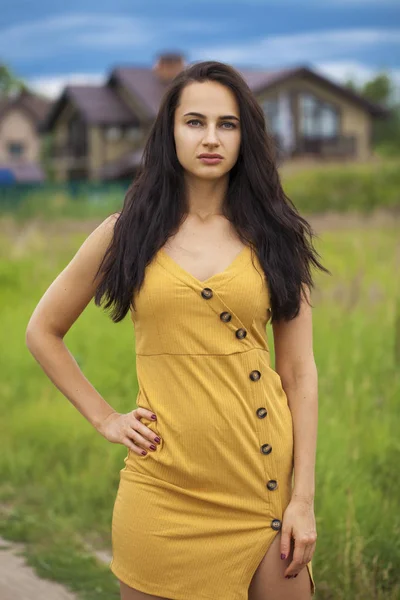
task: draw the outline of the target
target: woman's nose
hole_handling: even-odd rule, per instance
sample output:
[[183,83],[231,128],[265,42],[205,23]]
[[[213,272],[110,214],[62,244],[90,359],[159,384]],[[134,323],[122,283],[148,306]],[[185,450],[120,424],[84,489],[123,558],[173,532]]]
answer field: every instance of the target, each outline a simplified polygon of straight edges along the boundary
[[218,144],[218,137],[215,128],[211,127],[206,130],[204,138],[208,143],[213,142],[217,142]]

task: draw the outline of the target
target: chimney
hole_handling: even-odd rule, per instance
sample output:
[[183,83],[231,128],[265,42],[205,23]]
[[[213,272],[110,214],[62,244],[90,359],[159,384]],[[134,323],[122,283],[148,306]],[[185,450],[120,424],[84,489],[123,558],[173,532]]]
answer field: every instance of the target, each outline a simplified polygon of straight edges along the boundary
[[166,53],[162,53],[157,57],[157,61],[152,68],[152,69],[160,80],[164,83],[168,83],[186,67],[185,62],[184,55],[177,53],[173,53],[170,52]]

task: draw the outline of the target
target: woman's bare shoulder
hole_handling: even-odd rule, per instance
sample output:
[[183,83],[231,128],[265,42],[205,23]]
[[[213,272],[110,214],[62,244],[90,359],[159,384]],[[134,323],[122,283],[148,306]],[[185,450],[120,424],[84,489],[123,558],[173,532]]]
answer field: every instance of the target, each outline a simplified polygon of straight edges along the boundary
[[106,251],[112,241],[115,225],[121,213],[113,213],[101,222],[86,238],[70,261],[46,290],[35,309],[28,324],[28,331],[44,330],[63,337],[92,299],[100,282],[101,276],[98,272]]

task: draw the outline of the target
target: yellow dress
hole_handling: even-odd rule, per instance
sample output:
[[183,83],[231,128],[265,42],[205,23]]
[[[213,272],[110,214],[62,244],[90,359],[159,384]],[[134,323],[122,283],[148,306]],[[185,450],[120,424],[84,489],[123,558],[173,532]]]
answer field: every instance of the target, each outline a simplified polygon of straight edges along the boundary
[[[175,600],[246,600],[252,576],[280,529],[284,511],[291,497],[293,461],[293,428],[292,417],[279,375],[271,368],[266,326],[271,314],[269,293],[258,256],[246,245],[226,269],[202,282],[180,267],[162,248],[146,268],[144,284],[136,298],[136,311],[131,311],[136,341],[136,366],[139,388],[136,404],[156,412],[157,422],[143,417],[142,422],[159,435],[162,442],[144,456],[129,450],[122,469],[112,517],[112,558],[110,569],[119,580],[142,592]],[[307,566],[314,596],[315,590],[311,562]]]

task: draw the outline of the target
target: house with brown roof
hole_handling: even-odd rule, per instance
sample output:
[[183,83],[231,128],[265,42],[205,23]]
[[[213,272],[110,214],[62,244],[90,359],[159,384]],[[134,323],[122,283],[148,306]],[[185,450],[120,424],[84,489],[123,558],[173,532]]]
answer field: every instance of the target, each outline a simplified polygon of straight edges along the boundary
[[[52,155],[52,165],[58,180],[84,179],[97,180],[132,179],[140,162],[146,137],[159,109],[162,97],[172,79],[186,66],[184,54],[162,53],[151,68],[132,66],[114,68],[103,86],[67,85],[41,125],[42,133],[52,133],[54,140]],[[264,111],[268,129],[274,137],[282,160],[288,161],[309,156],[315,159],[367,160],[371,154],[371,129],[373,120],[387,116],[387,110],[306,67],[300,67],[269,71],[249,69],[238,69],[252,90]]]
[[41,164],[41,153],[43,140],[39,127],[47,115],[52,102],[28,90],[23,90],[14,95],[0,100],[0,182],[39,182],[44,180],[45,176]]

